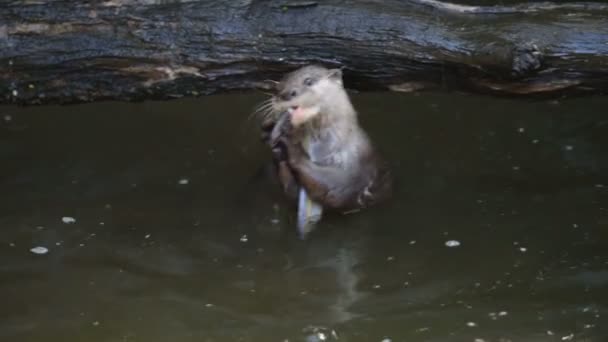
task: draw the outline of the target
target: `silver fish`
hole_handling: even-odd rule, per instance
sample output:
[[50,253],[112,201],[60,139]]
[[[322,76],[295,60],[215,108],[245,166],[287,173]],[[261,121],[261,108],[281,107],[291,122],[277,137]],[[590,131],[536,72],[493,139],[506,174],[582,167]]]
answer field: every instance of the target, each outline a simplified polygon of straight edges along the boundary
[[[300,186],[298,194],[297,228],[300,238],[304,239],[315,227],[317,223],[321,220],[323,212],[323,207],[319,204],[313,201],[307,193],[304,187]],[[271,140],[276,141],[283,134],[282,129],[289,119],[291,115],[287,112],[283,112],[279,118],[271,134]],[[307,140],[302,142],[304,149],[310,154],[311,146]]]

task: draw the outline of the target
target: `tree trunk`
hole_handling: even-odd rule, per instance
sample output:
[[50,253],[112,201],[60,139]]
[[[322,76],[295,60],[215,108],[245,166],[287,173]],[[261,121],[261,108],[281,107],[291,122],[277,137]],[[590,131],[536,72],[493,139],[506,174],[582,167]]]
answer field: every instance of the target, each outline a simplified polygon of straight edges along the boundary
[[457,90],[521,95],[607,92],[608,86],[608,5],[600,3],[536,3],[513,6],[464,6],[431,0],[285,1],[251,0],[213,1],[141,0],[72,1],[64,0],[5,0],[0,5],[0,103],[60,103],[110,99],[161,99],[226,91],[270,87],[266,79],[277,79],[283,73],[301,64],[319,63],[334,67],[344,67],[346,86],[356,89],[386,89],[404,91],[435,87]]

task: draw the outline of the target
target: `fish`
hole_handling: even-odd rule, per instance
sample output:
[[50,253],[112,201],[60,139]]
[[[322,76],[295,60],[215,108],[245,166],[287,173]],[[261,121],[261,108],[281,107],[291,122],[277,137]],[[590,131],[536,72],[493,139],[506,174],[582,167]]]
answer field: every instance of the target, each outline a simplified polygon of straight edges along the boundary
[[[312,200],[306,190],[303,186],[299,186],[298,192],[297,215],[296,226],[298,234],[301,239],[305,239],[309,233],[313,231],[317,223],[321,220],[323,213],[323,206]],[[287,123],[290,118],[290,114],[288,111],[281,113],[271,134],[271,141],[277,141],[283,133],[283,128]],[[307,138],[302,143],[303,148],[310,154],[311,150],[311,146]]]
[[[298,233],[301,239],[304,239],[309,233],[313,231],[317,223],[321,220],[323,212],[323,207],[318,203],[312,200],[304,187],[300,186],[298,197],[297,226]],[[303,141],[303,146],[308,153],[311,154],[311,147],[307,140]]]

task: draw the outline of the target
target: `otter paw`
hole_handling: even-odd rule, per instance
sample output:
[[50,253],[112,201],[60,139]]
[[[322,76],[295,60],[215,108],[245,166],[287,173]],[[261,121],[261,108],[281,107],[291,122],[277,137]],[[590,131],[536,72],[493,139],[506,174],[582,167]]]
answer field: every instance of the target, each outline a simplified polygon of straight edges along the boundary
[[271,152],[272,150],[273,159],[280,162],[288,160],[287,159],[287,153],[286,149],[284,145],[280,143],[278,143],[273,146]]

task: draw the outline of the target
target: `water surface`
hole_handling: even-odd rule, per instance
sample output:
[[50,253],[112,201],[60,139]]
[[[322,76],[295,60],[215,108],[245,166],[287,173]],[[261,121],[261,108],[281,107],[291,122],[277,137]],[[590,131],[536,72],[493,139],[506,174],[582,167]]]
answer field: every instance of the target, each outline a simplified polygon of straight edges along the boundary
[[[256,94],[230,95],[164,102],[116,103],[18,108],[0,106],[0,294],[0,341],[293,341],[606,341],[608,337],[608,130],[607,97],[557,101],[522,101],[450,94],[403,95],[366,93],[353,95],[361,121],[392,166],[398,182],[393,201],[367,212],[343,217],[328,217],[307,241],[297,240],[293,211],[260,170],[269,157],[247,115],[263,97]],[[47,254],[35,254],[29,250],[37,245],[49,249]],[[461,244],[457,247],[445,246],[451,239]]]

